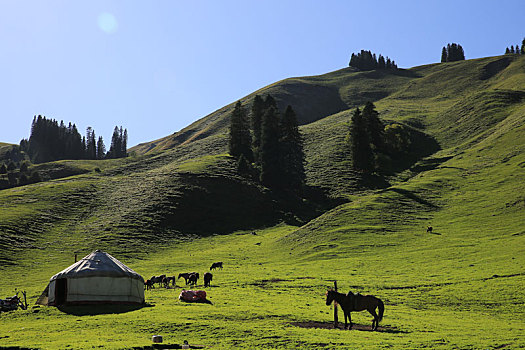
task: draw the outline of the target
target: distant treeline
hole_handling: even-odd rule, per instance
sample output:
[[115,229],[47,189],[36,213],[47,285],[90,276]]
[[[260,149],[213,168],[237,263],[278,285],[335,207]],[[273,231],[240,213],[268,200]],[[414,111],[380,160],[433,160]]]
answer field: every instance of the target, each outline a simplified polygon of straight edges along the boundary
[[256,94],[251,109],[251,119],[248,118],[247,114],[240,101],[236,104],[231,116],[229,144],[229,153],[237,159],[237,165],[239,173],[257,180],[267,187],[274,189],[296,192],[301,192],[305,182],[305,171],[304,167],[305,157],[303,150],[303,138],[299,131],[296,114],[289,104],[283,114],[280,112],[274,98],[269,95],[264,99]]
[[456,61],[465,60],[465,56],[464,51],[461,45],[454,43],[450,44],[450,43],[446,45],[448,46],[442,48],[441,62],[451,62]]
[[383,57],[381,54],[376,58],[376,54],[369,51],[361,50],[361,52],[356,54],[352,53],[350,61],[348,66],[357,68],[361,70],[387,69],[399,69],[394,61],[387,57]]
[[30,138],[21,140],[20,145],[20,149],[26,153],[33,163],[41,163],[51,161],[67,159],[94,159],[119,158],[127,156],[127,130],[116,126],[113,133],[110,150],[106,153],[104,142],[101,136],[97,139],[94,130],[89,126],[86,131],[86,136],[82,137],[78,131],[76,125],[71,123],[66,126],[62,120],[59,124],[56,120],[47,118],[40,115],[34,117],[32,124]]
[[520,45],[517,44],[516,46],[511,45],[509,49],[509,47],[506,48],[505,53],[506,54],[525,54],[525,37],[522,41],[521,47],[520,49]]
[[25,161],[17,164],[11,160],[6,164],[2,163],[0,166],[0,190],[13,187],[20,186],[28,184],[40,182],[41,178],[39,172],[35,170],[31,171],[29,169],[28,162]]

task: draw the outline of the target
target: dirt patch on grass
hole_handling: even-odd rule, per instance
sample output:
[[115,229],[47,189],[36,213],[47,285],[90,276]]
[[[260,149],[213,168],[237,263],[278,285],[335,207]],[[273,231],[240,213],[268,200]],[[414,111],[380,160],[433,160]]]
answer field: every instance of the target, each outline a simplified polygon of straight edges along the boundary
[[[325,329],[339,330],[344,330],[344,323],[339,322],[339,327],[336,329],[334,327],[334,322],[328,322],[310,321],[308,322],[290,322],[291,325],[302,328],[314,328]],[[408,333],[408,332],[400,330],[394,327],[390,326],[379,326],[376,332],[393,333]],[[352,330],[365,331],[372,331],[371,325],[365,325],[354,323],[352,329]]]

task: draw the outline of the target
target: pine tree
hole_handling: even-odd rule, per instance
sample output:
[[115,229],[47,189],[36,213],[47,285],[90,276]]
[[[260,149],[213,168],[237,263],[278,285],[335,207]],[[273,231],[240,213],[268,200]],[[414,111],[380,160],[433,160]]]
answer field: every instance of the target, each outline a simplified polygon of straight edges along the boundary
[[368,136],[370,143],[374,148],[374,150],[383,150],[384,129],[384,125],[379,118],[379,113],[375,109],[375,105],[370,101],[366,103],[366,104],[362,112],[362,116],[365,128],[367,130]]
[[237,173],[244,177],[250,177],[251,171],[251,167],[248,161],[244,155],[245,154],[241,154],[237,162]]
[[446,47],[443,47],[442,50],[441,61],[442,63],[447,62],[447,51]]
[[515,52],[514,46],[512,45],[511,44],[510,50],[510,54],[514,54]]
[[270,188],[281,187],[281,178],[279,150],[280,150],[279,141],[280,136],[278,111],[274,106],[270,106],[265,112],[262,121],[261,134],[260,163],[260,180],[262,184]]
[[97,159],[96,139],[95,132],[91,127],[87,127],[86,134],[86,158],[89,159]]
[[357,107],[352,117],[349,128],[349,134],[347,138],[349,146],[353,169],[368,172],[372,170],[372,151],[370,147],[370,143],[364,120],[360,111]]
[[107,153],[107,158],[121,158],[122,156],[122,136],[118,127],[119,126],[115,126],[112,136],[111,145],[110,144],[110,149]]
[[123,131],[122,125],[119,130],[121,139],[121,148],[120,153],[121,157],[127,157],[127,142],[128,138],[127,129],[124,129]]
[[103,159],[105,158],[106,150],[103,140],[102,136],[99,136],[97,143],[97,159]]
[[251,109],[251,118],[252,140],[252,150],[254,159],[257,166],[259,165],[259,153],[261,142],[261,127],[262,119],[265,109],[265,103],[260,95],[256,95],[253,101]]
[[510,54],[510,49],[507,47],[505,51],[505,54]]
[[381,55],[379,55],[378,62],[378,69],[386,69],[386,62],[385,58]]
[[305,157],[303,149],[303,139],[298,127],[297,117],[292,107],[288,105],[281,120],[280,127],[281,136],[279,141],[280,143],[280,165],[283,177],[282,181],[285,188],[293,191],[300,192],[304,185],[305,181],[305,168],[304,170]]
[[240,101],[238,101],[235,106],[230,118],[229,154],[238,159],[242,154],[249,162],[253,161],[253,155],[251,147],[251,137],[249,123],[244,109]]
[[27,162],[24,161],[20,166],[20,172],[23,173],[27,172],[28,170],[28,166]]
[[521,54],[525,54],[525,37],[522,41],[521,52]]

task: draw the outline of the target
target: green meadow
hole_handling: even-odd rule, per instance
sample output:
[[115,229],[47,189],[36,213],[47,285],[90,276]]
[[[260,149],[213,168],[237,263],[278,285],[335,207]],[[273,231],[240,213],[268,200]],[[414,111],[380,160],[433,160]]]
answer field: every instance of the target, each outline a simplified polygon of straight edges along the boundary
[[[315,77],[294,78],[278,82],[255,92],[275,96],[280,106],[291,102],[303,116],[308,185],[324,188],[327,198],[300,201],[284,198],[235,173],[235,163],[226,152],[229,105],[200,120],[178,133],[134,148],[134,156],[123,160],[55,162],[38,166],[50,173],[48,181],[0,191],[0,293],[2,298],[13,295],[15,288],[27,291],[29,309],[0,314],[0,348],[73,349],[152,349],[152,335],[163,335],[165,349],[184,342],[215,349],[386,349],[525,349],[525,99],[525,57],[501,56],[417,67],[394,74],[346,69]],[[134,310],[105,307],[59,309],[34,304],[52,276],[73,263],[75,253],[82,257],[97,249],[105,250],[144,277],[193,271],[204,273],[214,261],[223,261],[225,269],[213,271],[212,287],[205,288],[212,305],[183,303],[177,299],[184,281],[178,280],[175,288],[146,290],[146,306]],[[403,124],[415,134],[413,151],[399,162],[405,164],[378,178],[366,179],[351,170],[343,152],[348,120],[354,108],[371,99],[385,122]],[[377,332],[370,331],[372,317],[366,311],[351,313],[356,330],[333,329],[333,306],[325,305],[325,292],[336,280],[340,291],[375,295],[385,302],[385,315]],[[248,105],[254,95],[241,99]],[[55,169],[68,169],[75,174],[60,172]]]

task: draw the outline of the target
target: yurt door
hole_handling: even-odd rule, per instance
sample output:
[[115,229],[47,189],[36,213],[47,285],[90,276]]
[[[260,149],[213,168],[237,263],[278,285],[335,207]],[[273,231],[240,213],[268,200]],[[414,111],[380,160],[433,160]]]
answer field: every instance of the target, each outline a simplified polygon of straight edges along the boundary
[[56,280],[55,291],[55,304],[58,305],[64,304],[67,300],[67,279],[65,278],[60,278]]

